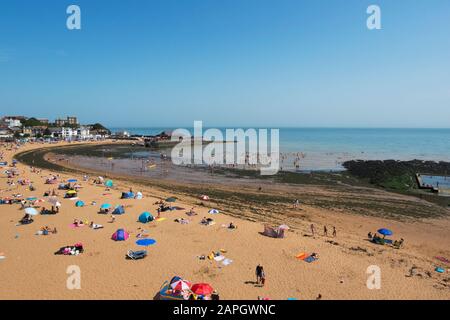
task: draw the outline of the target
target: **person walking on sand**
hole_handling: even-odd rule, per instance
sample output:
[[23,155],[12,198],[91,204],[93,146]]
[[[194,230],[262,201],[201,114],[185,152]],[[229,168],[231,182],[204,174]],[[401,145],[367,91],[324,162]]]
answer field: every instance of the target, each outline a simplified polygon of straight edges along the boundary
[[328,236],[327,232],[327,228],[325,225],[324,227],[324,236]]
[[256,277],[256,284],[260,284],[261,278],[262,266],[259,264],[258,264],[255,271]]
[[333,237],[336,237],[337,235],[336,227],[334,225],[333,227]]
[[310,226],[312,235],[313,237],[315,234],[315,229],[314,224],[310,224],[312,225]]
[[262,288],[265,284],[266,277],[265,272],[262,266],[261,268],[261,272],[260,279]]

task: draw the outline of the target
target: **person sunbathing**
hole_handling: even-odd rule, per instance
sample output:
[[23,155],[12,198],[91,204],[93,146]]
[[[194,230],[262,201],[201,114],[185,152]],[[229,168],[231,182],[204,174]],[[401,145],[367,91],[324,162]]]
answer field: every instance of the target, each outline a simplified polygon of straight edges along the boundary
[[95,230],[95,229],[99,229],[103,228],[103,225],[97,224],[95,224],[92,220],[89,226],[91,228]]

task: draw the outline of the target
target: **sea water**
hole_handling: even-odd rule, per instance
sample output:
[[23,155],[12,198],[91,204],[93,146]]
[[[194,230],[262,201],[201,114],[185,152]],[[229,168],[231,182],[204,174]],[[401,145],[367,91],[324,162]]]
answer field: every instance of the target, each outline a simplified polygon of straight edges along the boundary
[[[344,161],[357,159],[368,160],[384,160],[388,159],[403,160],[410,160],[414,159],[440,161],[450,161],[450,129],[414,129],[372,128],[368,129],[356,128],[274,128],[280,130],[280,151],[284,156],[283,165],[287,168],[292,167],[293,159],[300,157],[300,170],[332,170],[341,169]],[[154,135],[166,130],[172,130],[176,128],[112,128],[112,132],[125,131],[139,135]],[[225,133],[225,128],[218,128]]]

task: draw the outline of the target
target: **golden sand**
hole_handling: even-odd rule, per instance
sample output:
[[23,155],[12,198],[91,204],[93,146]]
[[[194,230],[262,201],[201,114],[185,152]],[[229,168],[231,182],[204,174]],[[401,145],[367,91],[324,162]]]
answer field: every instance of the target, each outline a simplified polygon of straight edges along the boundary
[[[164,281],[178,275],[194,283],[207,282],[220,292],[221,299],[255,299],[259,296],[274,299],[315,299],[320,293],[324,299],[450,299],[450,275],[447,270],[448,266],[433,257],[444,256],[450,259],[450,222],[449,218],[411,222],[404,222],[356,215],[345,212],[335,212],[313,207],[302,207],[309,219],[301,222],[304,227],[288,232],[285,239],[275,239],[262,236],[263,222],[253,222],[226,215],[226,208],[217,208],[225,214],[209,215],[207,207],[197,207],[198,216],[188,217],[185,213],[195,202],[194,198],[182,197],[175,204],[186,209],[161,213],[168,219],[143,225],[137,221],[139,214],[146,210],[156,215],[156,201],[172,194],[118,180],[114,190],[106,191],[105,187],[82,181],[82,176],[74,176],[83,184],[78,197],[87,204],[81,208],[75,207],[75,201],[61,198],[62,205],[59,215],[35,216],[34,224],[15,226],[24,213],[18,205],[0,205],[0,254],[6,257],[0,260],[0,299],[152,299]],[[50,172],[31,173],[29,167],[19,164],[20,178],[30,178],[37,191],[30,192],[23,186],[8,187],[6,175],[0,177],[0,198],[9,197],[14,193],[42,198],[43,192],[53,187],[43,183]],[[381,227],[393,229],[396,237],[405,239],[405,247],[399,250],[373,244],[365,240],[368,231],[374,231]],[[128,249],[141,249],[135,243],[139,227],[143,227],[157,243],[147,248],[149,254],[145,259],[136,261],[124,259]],[[110,216],[97,214],[100,204],[107,202],[113,205],[122,204],[126,206],[126,214],[117,217],[115,223],[110,223]],[[72,265],[80,266],[81,273],[81,289],[69,290],[66,285],[67,268]],[[366,271],[371,264],[381,267],[381,289],[368,289],[366,283],[369,276]],[[226,249],[224,255],[234,262],[227,266],[215,261],[201,260],[197,257],[220,249]],[[85,252],[77,256],[53,255],[58,248],[83,242]],[[97,231],[87,227],[73,229],[69,226],[75,218],[102,224],[104,228]],[[264,266],[267,279],[264,287],[255,287],[255,268],[258,263]],[[144,193],[143,200],[119,200],[121,192],[131,188]],[[131,232],[128,241],[114,242],[110,237],[119,227]],[[309,264],[294,257],[302,252],[318,252],[319,260]],[[323,224],[337,227],[337,238],[322,236]],[[45,236],[35,234],[41,226],[57,227],[58,233]],[[208,227],[199,224],[203,216],[214,217],[216,224]],[[311,237],[309,227],[311,223],[315,223],[318,235]],[[232,221],[239,227],[235,231],[222,226]],[[192,219],[188,225],[174,222],[175,218]],[[5,151],[5,161],[10,162],[15,151]],[[28,144],[18,151],[42,147],[38,144]],[[434,271],[436,266],[445,267],[447,273],[440,274]],[[61,174],[62,179],[72,178],[67,174]],[[42,203],[49,209],[49,203]]]

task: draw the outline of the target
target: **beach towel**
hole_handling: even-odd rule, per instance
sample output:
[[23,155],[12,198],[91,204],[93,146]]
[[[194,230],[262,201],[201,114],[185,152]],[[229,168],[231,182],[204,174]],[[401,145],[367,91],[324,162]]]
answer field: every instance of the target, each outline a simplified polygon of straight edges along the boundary
[[317,259],[311,256],[309,256],[305,258],[304,261],[310,263],[316,261]]
[[219,262],[225,259],[225,257],[221,255],[217,256],[216,257],[215,255],[214,260]]
[[450,259],[449,261],[447,258],[440,256],[436,256],[435,258],[440,261],[446,263],[450,263]]
[[304,260],[307,256],[306,253],[302,252],[303,253],[300,253],[295,257],[300,260]]
[[225,267],[226,266],[230,265],[233,261],[230,259],[227,258],[223,260],[222,263]]
[[86,225],[84,224],[79,225],[81,224],[79,224],[77,225],[73,223],[68,225],[70,226],[69,227],[73,229],[80,227],[82,227]]
[[155,220],[155,221],[159,222],[163,221],[167,219],[166,217],[161,217]]
[[443,273],[446,271],[444,269],[440,267],[436,267],[435,270],[435,271],[439,273]]
[[140,246],[147,246],[152,245],[156,243],[156,240],[152,239],[140,239],[136,241],[136,244]]

